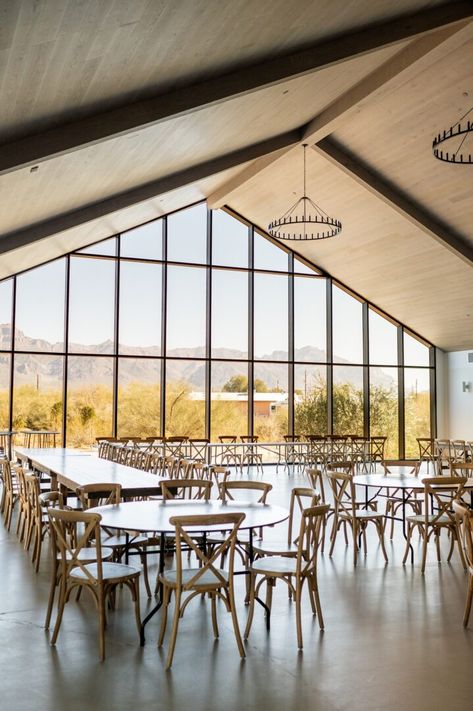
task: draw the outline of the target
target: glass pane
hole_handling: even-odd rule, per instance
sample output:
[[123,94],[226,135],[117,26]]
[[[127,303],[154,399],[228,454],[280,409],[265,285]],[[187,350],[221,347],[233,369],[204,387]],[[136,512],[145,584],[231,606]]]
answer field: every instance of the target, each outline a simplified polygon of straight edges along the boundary
[[162,258],[162,220],[156,220],[140,226],[121,235],[120,250],[121,257],[129,257],[159,260]]
[[334,285],[332,290],[333,326],[333,362],[363,363],[362,318],[362,304],[357,300],[338,287]]
[[295,433],[301,435],[325,435],[327,431],[327,375],[325,366],[307,365],[295,365],[294,370],[295,393],[294,398],[294,416],[295,420],[294,429]]
[[248,273],[212,269],[212,353],[213,357],[238,358],[248,358]]
[[313,275],[319,273],[315,267],[310,267],[296,257],[294,259],[294,273],[307,274]]
[[69,341],[69,350],[73,352],[106,353],[112,353],[114,349],[115,276],[115,260],[107,260],[80,258],[71,258],[70,270]]
[[13,279],[8,279],[0,282],[0,349],[10,349],[12,341],[11,319],[12,317],[12,293]]
[[211,370],[211,382],[212,386],[211,399],[211,441],[218,441],[219,435],[245,435],[248,431],[248,364],[240,363],[225,362],[223,363],[213,363]]
[[48,430],[57,433],[56,445],[60,446],[61,439],[60,434],[62,421],[63,397],[64,356],[33,354],[29,355],[17,354],[14,361],[13,425],[14,429]]
[[201,357],[205,355],[206,323],[206,269],[198,268],[169,266],[167,273],[167,351],[173,355]]
[[10,392],[10,369],[11,359],[10,355],[0,354],[0,429],[5,430],[9,430],[9,414]]
[[355,367],[333,366],[333,433],[336,435],[347,435],[351,434],[362,436],[364,431],[363,390],[363,367]]
[[167,218],[167,252],[169,261],[200,263],[206,263],[207,259],[206,257],[207,241],[206,237],[207,229],[207,210],[205,204],[200,204],[190,208],[174,213]]
[[326,281],[322,279],[299,278],[294,277],[294,317],[295,361],[326,361]]
[[410,457],[417,458],[419,452],[417,438],[430,438],[430,371],[427,369],[420,369],[404,368],[405,395],[405,443],[406,457]]
[[274,244],[268,239],[256,231],[254,233],[254,267],[257,269],[263,269],[281,271],[287,272],[289,268],[288,253],[281,248]]
[[244,267],[248,267],[248,248],[249,247],[248,236],[249,228],[239,220],[233,217],[224,211],[212,211],[212,263],[218,265]]
[[161,313],[162,291],[162,267],[158,264],[131,262],[123,261],[120,266],[120,300],[119,323],[119,354],[161,355]]
[[404,330],[404,364],[410,366],[423,366],[428,367],[430,363],[429,356],[429,348],[415,338],[410,335]]
[[166,436],[186,436],[190,438],[201,438],[205,436],[205,374],[206,366],[204,361],[177,360],[167,359],[166,364],[166,419],[165,428]]
[[118,367],[118,420],[117,424],[119,436],[138,436],[145,437],[160,434],[160,389],[161,361],[156,359],[119,358]]
[[284,360],[288,358],[288,277],[268,274],[254,274],[254,348],[255,358],[263,359]]
[[105,256],[116,256],[117,248],[117,242],[116,237],[112,237],[85,248],[78,250],[78,254],[87,254]]
[[397,327],[371,309],[369,309],[369,361],[373,364],[378,364],[397,365],[398,361],[397,356]]
[[113,407],[113,373],[114,359],[109,357],[71,356],[68,359],[68,389],[67,412],[67,445],[74,447],[89,447],[95,444],[96,437],[112,435]]
[[288,431],[288,364],[255,363],[254,370],[254,434],[258,436],[261,442],[281,442]]
[[61,259],[47,264],[17,276],[15,338],[15,349],[37,351],[64,351],[65,270],[65,260]]
[[390,458],[398,458],[398,373],[396,368],[384,368],[372,367],[370,371],[370,436],[387,436],[385,447],[385,457]]

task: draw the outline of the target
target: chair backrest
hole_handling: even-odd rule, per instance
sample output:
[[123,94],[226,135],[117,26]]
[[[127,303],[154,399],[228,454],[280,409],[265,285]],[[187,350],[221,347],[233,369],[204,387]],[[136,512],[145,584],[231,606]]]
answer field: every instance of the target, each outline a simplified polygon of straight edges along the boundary
[[193,460],[182,458],[178,460],[177,478],[192,478],[192,470]]
[[164,458],[163,475],[167,475],[170,479],[178,477],[177,476],[179,465],[179,459],[175,457],[171,456],[165,456]]
[[38,518],[41,518],[41,508],[40,499],[41,491],[39,478],[33,474],[25,474],[24,477],[26,485],[26,490],[27,494],[28,502],[34,515]]
[[467,448],[465,440],[455,440],[451,442],[451,455],[455,460],[459,460],[466,461],[467,452]]
[[18,467],[15,472],[17,478],[18,484],[18,490],[19,496],[21,501],[26,502],[28,498],[27,484],[26,479],[26,475],[22,467]]
[[306,576],[316,571],[318,550],[320,546],[323,523],[330,508],[329,504],[323,504],[304,509],[302,512],[299,532],[297,540],[298,544],[296,568],[296,575],[301,575]]
[[258,503],[266,503],[266,499],[268,494],[273,488],[271,484],[257,481],[241,481],[225,480],[219,484],[220,494],[222,501],[230,500],[234,500],[233,494],[238,491],[254,492],[255,491],[261,492],[261,494],[257,500]]
[[208,480],[192,479],[173,479],[161,481],[161,488],[164,500],[173,499],[181,499],[207,500],[210,498],[213,482]]
[[225,481],[229,478],[231,473],[229,468],[221,465],[211,465],[208,469],[208,475],[210,479],[214,479],[217,485],[218,486],[221,481]]
[[[175,526],[176,560],[176,585],[183,590],[193,589],[198,583],[203,584],[209,573],[221,583],[222,587],[228,587],[228,579],[220,568],[220,560],[223,554],[227,556],[229,576],[233,576],[235,546],[239,527],[245,518],[245,514],[236,512],[210,515],[180,516],[170,518],[170,523]],[[202,531],[209,526],[218,526],[221,530],[229,529],[230,531],[223,541],[214,547],[212,552],[207,555],[201,548],[200,544],[195,538],[196,529]],[[183,582],[183,563],[182,558],[184,549],[194,553],[199,563],[199,567],[195,569],[194,575]],[[185,567],[189,567],[187,561]]]
[[207,446],[209,443],[209,439],[201,438],[199,439],[189,439],[190,449],[190,456],[195,460],[199,460],[205,462],[207,455]]
[[354,518],[356,506],[355,488],[353,482],[353,475],[347,473],[331,471],[327,471],[326,475],[333,494],[335,510],[336,514],[344,514]]
[[[54,557],[60,556],[61,573],[65,580],[72,567],[78,567],[83,571],[88,581],[94,585],[99,585],[103,577],[100,526],[101,517],[99,513],[87,512],[79,512],[60,509],[50,508],[48,512],[52,545],[52,552]],[[97,577],[93,576],[90,571],[80,559],[80,552],[87,547],[92,538],[96,549]]]
[[121,485],[118,483],[95,483],[81,486],[75,491],[78,497],[84,510],[87,510],[95,507],[112,504],[116,504],[120,503],[121,497]]
[[432,459],[434,452],[434,443],[433,439],[429,438],[416,438],[418,444],[419,452],[419,459],[421,460],[425,458],[428,459]]
[[241,443],[254,443],[258,442],[259,437],[256,435],[244,435],[240,436]]
[[384,455],[385,443],[387,438],[384,436],[375,436],[370,438],[370,454],[372,459],[375,460],[380,461],[384,460]]
[[473,511],[462,501],[453,500],[452,505],[459,527],[461,542],[467,567],[470,575],[473,575]]
[[3,484],[7,491],[12,492],[13,490],[13,480],[11,466],[9,460],[0,460],[0,466],[2,474]]
[[462,477],[473,478],[473,462],[459,461],[455,460],[451,460],[450,465],[450,472],[452,476],[458,476]]
[[202,461],[193,461],[189,472],[190,476],[189,478],[197,479],[202,480],[208,478],[208,468],[206,464]]
[[442,518],[448,517],[455,524],[455,517],[452,506],[454,500],[460,500],[464,492],[467,481],[467,477],[454,477],[438,476],[423,479],[424,489],[424,510],[425,524],[434,525]]
[[321,502],[321,497],[318,491],[312,487],[296,487],[292,489],[290,503],[288,525],[288,544],[293,543],[293,538],[294,516],[296,511],[302,514],[305,509],[312,508]]
[[237,435],[219,435],[219,441],[222,443],[236,443],[237,441]]

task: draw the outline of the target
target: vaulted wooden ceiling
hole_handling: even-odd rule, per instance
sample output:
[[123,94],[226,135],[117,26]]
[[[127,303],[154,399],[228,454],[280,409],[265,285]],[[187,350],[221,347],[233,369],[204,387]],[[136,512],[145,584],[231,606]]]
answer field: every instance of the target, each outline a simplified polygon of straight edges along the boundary
[[180,2],[43,0],[6,3],[0,29],[0,253],[0,278],[205,197],[213,206],[228,205],[263,228],[290,205],[301,188],[301,143],[310,143],[308,192],[330,213],[343,220],[343,232],[337,239],[300,245],[299,252],[446,351],[473,347],[473,291],[469,286],[473,256],[471,205],[473,193],[472,167],[443,164],[431,157],[431,137],[457,120],[472,106],[473,3],[372,0],[300,0],[290,3],[274,0],[184,0]]

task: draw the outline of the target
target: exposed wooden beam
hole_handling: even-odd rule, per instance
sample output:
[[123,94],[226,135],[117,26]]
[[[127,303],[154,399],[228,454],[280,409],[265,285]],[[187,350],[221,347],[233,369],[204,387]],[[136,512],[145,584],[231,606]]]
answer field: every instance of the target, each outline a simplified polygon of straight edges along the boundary
[[341,170],[406,219],[471,266],[473,262],[473,246],[462,237],[416,202],[409,196],[388,181],[378,173],[332,139],[326,138],[312,146],[315,151]]
[[[346,120],[351,112],[359,111],[363,101],[374,98],[390,82],[400,77],[415,65],[419,66],[420,60],[432,61],[432,53],[439,48],[450,38],[469,24],[471,20],[466,20],[420,37],[385,62],[344,93],[302,128],[302,142],[316,142],[331,134],[341,122]],[[233,193],[266,168],[281,158],[295,147],[290,146],[273,154],[259,158],[240,172],[208,197],[209,207],[216,209],[229,202]]]
[[165,121],[305,74],[311,73],[344,61],[418,36],[458,22],[473,16],[473,4],[465,1],[445,4],[364,28],[352,33],[333,38],[304,49],[238,69],[232,72],[163,94],[61,125],[53,129],[15,140],[0,145],[0,175],[39,163],[48,159]]
[[300,138],[300,130],[293,130],[256,144],[251,145],[176,173],[165,176],[123,193],[117,194],[98,202],[86,205],[78,209],[15,232],[0,236],[0,254],[32,243],[134,205],[201,180],[254,159],[298,142]]

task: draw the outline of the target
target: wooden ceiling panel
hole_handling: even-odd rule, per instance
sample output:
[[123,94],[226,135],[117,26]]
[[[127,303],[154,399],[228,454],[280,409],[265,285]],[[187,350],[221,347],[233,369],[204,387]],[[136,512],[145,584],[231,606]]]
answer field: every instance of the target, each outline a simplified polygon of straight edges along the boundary
[[16,0],[2,3],[2,20],[0,28],[0,136],[4,139],[53,126],[59,122],[109,108],[206,77],[216,75],[248,63],[380,21],[443,4],[445,0],[350,0],[260,0],[257,4],[252,0],[171,0],[154,3],[147,0],[101,0],[97,2],[81,2],[75,0]]
[[3,254],[0,260],[0,280],[20,271],[27,269],[123,231],[205,198],[205,196],[231,177],[237,169],[224,171],[211,177],[162,195],[124,210],[109,214],[107,217],[86,222],[75,228],[58,233],[50,237]]
[[386,60],[402,48],[402,44],[349,61],[340,66],[331,67],[310,76],[306,76],[184,116],[41,163],[33,174],[28,167],[0,177],[3,206],[1,228],[2,235],[129,189],[286,131],[301,125],[381,62]]
[[[388,86],[345,124],[335,131],[334,138],[429,211],[473,243],[473,228],[471,208],[473,197],[473,166],[462,166],[439,162],[433,157],[431,145],[433,137],[442,130],[448,128],[473,106],[472,68],[473,64],[473,22],[468,27],[446,42],[442,56],[422,67],[422,71],[414,71],[400,85]],[[473,140],[468,140],[469,151],[473,151]]]

